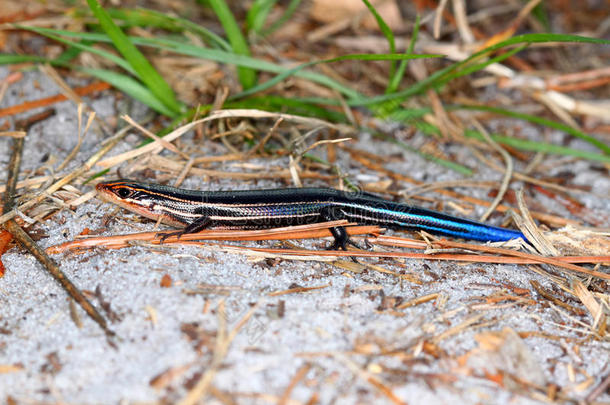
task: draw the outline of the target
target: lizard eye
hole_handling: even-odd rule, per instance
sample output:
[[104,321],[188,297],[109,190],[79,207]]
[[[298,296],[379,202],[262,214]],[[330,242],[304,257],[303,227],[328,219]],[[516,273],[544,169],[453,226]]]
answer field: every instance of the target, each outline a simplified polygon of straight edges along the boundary
[[133,193],[132,190],[131,190],[127,188],[119,188],[116,192],[117,195],[121,198],[126,198],[130,197]]

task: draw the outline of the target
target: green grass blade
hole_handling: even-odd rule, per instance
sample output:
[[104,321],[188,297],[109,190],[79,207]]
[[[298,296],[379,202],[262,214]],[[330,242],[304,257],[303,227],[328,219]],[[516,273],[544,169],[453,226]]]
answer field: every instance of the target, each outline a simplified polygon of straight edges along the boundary
[[[395,40],[393,32],[387,24],[368,0],[362,0],[371,13],[374,17],[380,30],[385,37],[388,43],[391,55],[396,53]],[[396,67],[396,63],[391,60],[389,77],[393,77]]]
[[56,41],[66,44],[66,45],[98,55],[114,63],[128,72],[135,76],[138,76],[130,64],[124,59],[110,52],[105,51],[105,50],[88,45],[83,40],[80,42],[70,41],[48,31],[50,30],[36,27],[32,27],[16,25],[18,28],[38,33]]
[[290,19],[300,4],[302,0],[291,0],[282,16],[275,21],[268,29],[262,31],[262,36],[266,36],[270,35],[277,30]]
[[347,105],[354,106],[362,106],[376,104],[391,101],[395,102],[397,106],[406,99],[414,95],[422,93],[431,88],[434,87],[448,76],[463,66],[471,64],[473,60],[483,57],[489,53],[502,48],[514,45],[534,43],[555,42],[562,42],[601,44],[610,45],[610,41],[601,39],[578,36],[574,35],[556,34],[523,34],[503,41],[477,52],[464,60],[453,64],[436,72],[423,80],[402,91],[391,94],[369,98],[363,98],[359,100],[349,100]]
[[42,57],[27,55],[20,55],[0,54],[0,65],[31,62],[36,63],[47,63],[58,66],[66,67],[77,70],[97,78],[112,85],[114,87],[122,91],[128,95],[166,116],[175,118],[176,114],[167,108],[164,104],[159,102],[149,90],[137,81],[128,76],[107,70],[79,67],[60,62],[58,59],[49,59]]
[[132,27],[146,27],[163,29],[164,30],[178,32],[184,30],[169,16],[150,9],[142,8],[135,8],[131,9],[127,8],[106,8],[107,12],[112,19],[116,21],[122,21],[121,28]]
[[175,117],[177,114],[156,98],[149,89],[129,76],[118,73],[108,70],[88,68],[78,67],[74,68],[108,83],[130,96],[162,114],[169,117]]
[[[224,0],[207,0],[219,19],[223,27],[234,52],[238,55],[250,56],[250,51],[247,43],[230,9]],[[255,70],[249,68],[241,67],[238,70],[238,77],[243,88],[247,90],[255,85],[257,79]]]
[[367,61],[392,60],[390,61],[416,59],[438,57],[442,55],[422,54],[351,54],[329,59],[304,63],[292,69],[286,71],[271,79],[252,88],[234,95],[230,99],[242,98],[265,90],[279,83],[288,77],[296,74],[303,69],[317,64],[326,63],[330,63],[348,60],[363,60]]
[[[218,49],[211,49],[199,47],[194,45],[165,38],[154,38],[128,37],[133,44],[141,46],[148,46],[157,49],[176,53],[215,61],[221,63],[231,64],[248,67],[259,70],[274,73],[282,73],[291,69],[286,67],[269,62],[243,55],[239,55]],[[298,71],[295,76],[309,80],[325,86],[345,95],[348,99],[359,98],[363,97],[358,92],[322,74],[316,72],[304,71]],[[110,38],[106,35],[102,33],[90,33],[76,32],[43,28],[35,28],[41,32],[47,32],[53,34],[60,35],[81,40],[88,40],[96,42],[111,42]]]
[[206,28],[183,18],[169,15],[153,10],[144,8],[130,9],[123,9],[109,9],[107,10],[111,17],[117,20],[123,21],[130,26],[135,26],[154,27],[176,32],[188,31],[199,35],[205,42],[214,47],[230,51],[232,47],[225,40],[213,32]]
[[178,102],[172,89],[162,77],[122,31],[112,20],[108,13],[104,10],[96,0],[86,0],[93,13],[100,23],[101,27],[111,40],[114,45],[121,54],[129,63],[137,74],[139,79],[148,87],[153,95],[171,111],[175,114],[181,110],[181,106]]
[[394,111],[390,114],[388,116],[389,119],[397,122],[410,122],[411,120],[415,120],[420,118],[424,116],[425,114],[429,114],[433,112],[430,107],[424,107],[422,108],[411,108],[399,109]]
[[[69,63],[79,55],[82,51],[82,49],[72,46],[70,46],[62,52],[56,59],[57,59],[58,63],[63,64],[67,64]],[[90,45],[86,41],[82,41],[81,44],[84,45]]]
[[530,44],[524,44],[517,47],[487,60],[481,63],[468,65],[465,66],[461,69],[459,69],[440,80],[433,87],[442,87],[448,82],[457,78],[468,75],[475,72],[479,71],[492,64],[501,62],[515,54],[526,48]]
[[[222,63],[230,64],[273,73],[283,73],[291,69],[286,67],[262,60],[253,58],[249,56],[230,53],[219,50],[201,48],[195,46],[176,43],[170,40],[150,38],[152,39],[143,39],[143,41],[159,48],[169,50],[181,54],[193,56],[211,60]],[[362,97],[358,92],[320,73],[307,71],[298,71],[295,75],[301,78],[307,79],[337,91],[345,95],[348,99]]]
[[[498,142],[515,147],[516,149],[568,156],[573,156],[595,161],[607,162],[610,161],[610,156],[542,142],[527,140],[501,135],[493,134],[492,138]],[[564,131],[588,141],[589,136],[580,132],[581,137],[575,133],[579,132],[573,128],[557,122],[534,116],[494,107],[482,106],[447,106],[447,111],[452,111],[462,109],[471,110],[486,111],[528,121],[537,124]],[[391,114],[389,118],[396,121],[407,123],[416,127],[426,134],[432,134],[436,135],[440,134],[440,130],[436,127],[420,120],[421,117],[432,112],[431,108],[419,108],[421,109],[403,110],[398,110]],[[481,140],[485,140],[479,132],[472,130],[466,130],[465,136],[473,137]],[[607,148],[605,144],[603,150]],[[583,134],[585,138],[581,138]]]
[[521,119],[526,121],[562,131],[567,133],[575,137],[582,139],[598,148],[606,154],[610,154],[610,146],[595,138],[565,124],[528,114],[511,111],[506,109],[489,106],[455,106],[450,109],[474,110],[490,112],[514,118]]
[[[503,144],[522,150],[552,154],[577,157],[583,159],[605,163],[610,163],[610,156],[581,150],[552,144],[544,143],[516,138],[508,136],[496,134],[490,134],[491,138],[497,142]],[[465,132],[465,136],[481,140],[485,138],[477,131],[467,129]]]
[[25,63],[48,63],[50,60],[44,57],[35,56],[31,55],[26,55],[4,54],[0,54],[0,65],[14,64]]
[[532,16],[540,22],[543,26],[546,31],[551,31],[551,26],[550,24],[548,15],[544,2],[542,2],[537,5],[536,5],[532,11]]
[[248,28],[248,31],[251,31],[260,34],[267,19],[269,13],[274,5],[276,4],[277,0],[255,0],[249,10],[247,14],[246,20]]
[[[408,59],[400,62],[398,68],[395,72],[391,77],[386,90],[386,94],[394,93],[397,89],[404,76],[409,61]],[[406,54],[413,54],[415,44],[418,36],[420,23],[420,19],[419,14],[416,19],[411,39]]]

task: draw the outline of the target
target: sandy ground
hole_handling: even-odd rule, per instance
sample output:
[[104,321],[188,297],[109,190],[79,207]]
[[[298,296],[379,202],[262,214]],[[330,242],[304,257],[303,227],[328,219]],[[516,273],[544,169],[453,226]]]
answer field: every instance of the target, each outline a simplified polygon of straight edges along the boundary
[[[545,392],[555,384],[568,399],[584,399],[608,374],[609,341],[588,338],[592,318],[585,312],[578,317],[540,297],[530,284],[532,279],[573,306],[584,308],[576,298],[561,292],[548,278],[523,265],[460,264],[449,262],[374,259],[362,262],[374,265],[355,273],[333,264],[313,261],[263,260],[226,252],[211,244],[203,247],[137,246],[119,250],[95,250],[57,255],[53,257],[110,321],[110,327],[118,336],[112,348],[100,328],[77,309],[83,327],[75,325],[66,295],[29,253],[16,246],[2,257],[7,273],[0,281],[0,371],[0,402],[93,404],[173,402],[183,398],[205,372],[213,371],[215,345],[224,322],[231,331],[253,307],[253,314],[237,334],[207,390],[206,403],[339,403],[452,403],[521,404],[545,402]],[[38,241],[44,248],[73,239],[85,229],[109,235],[154,229],[154,225],[94,199],[73,210],[67,209],[34,227],[45,235]],[[77,143],[76,107],[67,101],[55,105],[56,115],[33,127],[27,135],[22,171],[24,175],[44,165],[50,173]],[[404,155],[402,161],[388,163],[387,168],[428,182],[460,179],[458,175],[364,134],[353,146],[385,156]],[[591,164],[563,158],[548,158],[565,162],[550,170],[576,173],[572,183],[592,185],[597,195],[578,195],[595,216],[608,216],[610,205],[610,180],[599,175]],[[23,80],[10,88],[0,108],[60,93],[56,86],[43,75],[30,71]],[[243,189],[284,185],[275,181],[239,182],[188,177],[183,186],[198,189]],[[356,183],[386,180],[340,156],[340,166]],[[107,97],[88,101],[104,120],[113,120],[124,103]],[[99,147],[100,135],[91,130],[71,167],[80,164]],[[5,179],[11,141],[0,138],[0,178]],[[437,293],[437,299],[396,311],[391,304]],[[569,213],[555,202],[538,196],[538,205],[556,215],[569,217]],[[128,136],[111,154],[131,149],[142,139],[136,134]],[[455,145],[446,151],[465,157],[471,166],[479,164],[465,149]],[[299,246],[323,250],[328,240],[294,241]],[[220,149],[208,141],[200,143],[200,155],[218,154]],[[481,168],[477,180],[499,180],[502,174]],[[322,287],[305,293],[271,294],[296,287]],[[461,189],[471,195],[488,199],[487,189]],[[216,165],[220,170],[244,170],[229,162]],[[286,159],[257,163],[287,167]],[[171,279],[171,287],[161,287],[162,277]],[[143,109],[136,105],[134,118],[142,117]],[[604,393],[596,401],[610,401],[610,394]],[[260,242],[251,246],[273,246],[274,242]],[[536,130],[524,128],[523,132],[536,137]],[[576,140],[570,146],[588,148]],[[90,191],[92,186],[82,186],[81,193]],[[555,141],[563,139],[561,134],[552,134]],[[518,298],[495,300],[504,295]],[[0,67],[0,79],[8,72]]]

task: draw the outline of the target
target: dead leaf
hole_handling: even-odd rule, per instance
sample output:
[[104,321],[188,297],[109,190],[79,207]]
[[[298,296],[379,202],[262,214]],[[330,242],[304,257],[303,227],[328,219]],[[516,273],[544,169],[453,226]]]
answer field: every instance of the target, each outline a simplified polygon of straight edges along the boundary
[[[363,13],[362,24],[366,29],[378,29],[378,25],[373,15],[367,10],[366,6],[362,0],[339,0],[335,1],[321,0],[314,0],[310,13],[311,18],[323,23],[331,23],[351,17],[356,17],[359,13]],[[401,15],[399,9],[395,0],[386,0],[384,1],[371,1],[377,12],[392,30],[400,29],[403,25]]]
[[[512,375],[518,376],[520,380],[527,381],[539,386],[546,386],[546,379],[542,368],[538,361],[524,342],[512,328],[505,328],[501,331],[491,331],[480,333],[474,337],[480,346],[467,353],[466,365],[472,369],[473,374],[486,376],[498,384],[505,385],[511,382],[506,377]],[[499,374],[504,375],[502,379],[497,378]]]

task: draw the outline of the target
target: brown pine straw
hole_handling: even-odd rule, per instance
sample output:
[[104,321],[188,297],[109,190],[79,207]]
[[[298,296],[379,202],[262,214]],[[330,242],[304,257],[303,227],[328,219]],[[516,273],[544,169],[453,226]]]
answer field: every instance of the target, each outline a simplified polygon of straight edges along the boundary
[[[0,109],[0,117],[11,116],[33,109],[54,104],[68,99],[67,95],[61,94],[50,97],[27,102],[17,105],[2,109]],[[95,82],[91,84],[81,87],[75,88],[73,92],[80,96],[81,96],[109,89],[111,85],[105,82]]]
[[[455,261],[506,264],[536,264],[543,263],[550,264],[577,272],[593,276],[601,279],[610,280],[610,274],[581,268],[570,263],[610,263],[610,256],[565,256],[550,258],[514,251],[507,249],[493,248],[508,254],[516,254],[515,257],[467,254],[431,254],[421,253],[399,252],[349,251],[285,249],[279,249],[244,247],[225,245],[218,245],[222,248],[236,252],[241,250],[287,256],[291,255],[300,256],[334,257],[338,256],[345,257],[384,257]],[[469,250],[478,250],[484,246],[461,243]],[[186,245],[201,245],[193,242],[185,242]],[[451,241],[442,240],[435,243],[452,243]]]
[[[328,228],[339,226],[345,226],[349,235],[377,234],[382,230],[376,226],[354,226],[346,220],[328,222],[277,228],[253,230],[231,230],[223,229],[205,230],[199,233],[185,234],[179,237],[171,236],[162,243],[169,244],[182,243],[197,240],[239,240],[243,241],[276,240],[318,238],[332,236]],[[166,232],[145,232],[104,237],[95,237],[72,241],[47,248],[47,253],[52,254],[62,253],[68,250],[101,247],[112,249],[127,247],[134,241],[147,241],[157,245],[161,243],[160,239]]]
[[287,405],[291,394],[293,390],[301,380],[303,380],[311,368],[311,364],[307,363],[299,368],[289,383],[287,387],[277,403],[277,405]]
[[[552,265],[582,274],[593,276],[601,279],[610,280],[610,274],[583,268],[572,263],[610,263],[610,256],[560,256],[551,258],[513,250],[484,245],[456,242],[442,239],[432,243],[432,248],[457,248],[494,254],[488,255],[461,253],[439,253],[385,252],[358,250],[349,251],[261,248],[232,246],[219,244],[218,247],[235,252],[250,253],[256,252],[269,255],[309,257],[373,257],[422,259],[505,264],[537,264],[542,263]],[[201,240],[276,240],[317,238],[331,236],[329,228],[337,226],[345,226],[349,235],[368,234],[378,234],[366,241],[381,246],[404,247],[423,250],[431,246],[420,240],[380,235],[381,228],[374,226],[351,226],[346,220],[323,223],[258,230],[205,230],[199,233],[181,235],[180,239],[174,236],[167,238],[163,243],[169,245],[176,244],[198,246],[202,246]],[[47,248],[47,254],[55,254],[74,249],[84,249],[96,247],[113,248],[121,248],[129,246],[135,241],[146,241],[160,245],[162,232],[145,232],[107,237],[96,237],[68,242]]]
[[269,293],[268,296],[273,297],[290,294],[308,292],[327,288],[331,286],[331,284],[324,284],[324,285],[308,287],[299,287],[291,288],[286,290],[276,291]]

